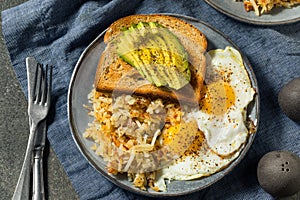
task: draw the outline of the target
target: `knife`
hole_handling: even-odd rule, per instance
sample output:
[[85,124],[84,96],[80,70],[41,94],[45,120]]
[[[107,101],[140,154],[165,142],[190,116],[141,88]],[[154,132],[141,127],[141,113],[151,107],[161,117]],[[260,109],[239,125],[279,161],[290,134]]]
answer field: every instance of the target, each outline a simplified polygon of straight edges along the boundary
[[33,158],[32,173],[33,179],[32,177],[33,184],[32,199],[35,200],[43,200],[45,199],[44,180],[43,159],[44,150],[46,141],[46,133],[47,131],[46,120],[43,120],[38,126],[38,127],[34,143]]
[[[17,200],[27,200],[31,197],[30,188],[31,184],[30,180],[32,165],[32,152],[27,152],[27,149],[26,151],[25,158],[22,167],[21,171],[16,188],[15,189],[12,199]],[[30,97],[31,98],[34,91],[35,78],[36,74],[37,64],[36,60],[32,57],[27,57],[26,60],[27,77],[28,91],[28,101],[31,101]],[[31,125],[30,116],[29,118],[29,125]],[[33,138],[34,140],[36,132],[34,133]]]

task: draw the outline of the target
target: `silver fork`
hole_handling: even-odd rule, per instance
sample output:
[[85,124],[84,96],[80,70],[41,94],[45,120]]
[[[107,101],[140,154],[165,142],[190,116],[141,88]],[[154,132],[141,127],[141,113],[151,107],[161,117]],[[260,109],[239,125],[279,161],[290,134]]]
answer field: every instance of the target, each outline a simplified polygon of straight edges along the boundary
[[26,152],[21,171],[15,191],[12,200],[28,200],[30,197],[30,175],[32,164],[32,158],[34,146],[34,140],[36,136],[36,130],[38,125],[41,121],[45,119],[49,111],[50,106],[50,102],[51,82],[52,70],[51,66],[50,69],[46,68],[46,74],[48,74],[48,70],[50,70],[49,81],[47,76],[43,72],[41,65],[35,65],[35,71],[31,71],[34,69],[28,69],[28,65],[32,64],[35,61],[34,58],[27,58],[26,61],[27,66],[28,86],[28,112],[31,123],[29,137]]

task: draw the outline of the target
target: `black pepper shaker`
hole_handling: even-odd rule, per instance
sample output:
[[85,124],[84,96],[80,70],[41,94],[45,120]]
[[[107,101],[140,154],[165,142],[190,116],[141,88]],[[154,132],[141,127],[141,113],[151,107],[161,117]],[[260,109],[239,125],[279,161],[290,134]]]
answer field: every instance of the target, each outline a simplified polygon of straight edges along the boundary
[[300,191],[300,158],[296,154],[286,151],[273,151],[264,155],[260,160],[258,164],[257,171],[257,177],[259,183],[263,189],[274,197],[286,197],[294,195]]

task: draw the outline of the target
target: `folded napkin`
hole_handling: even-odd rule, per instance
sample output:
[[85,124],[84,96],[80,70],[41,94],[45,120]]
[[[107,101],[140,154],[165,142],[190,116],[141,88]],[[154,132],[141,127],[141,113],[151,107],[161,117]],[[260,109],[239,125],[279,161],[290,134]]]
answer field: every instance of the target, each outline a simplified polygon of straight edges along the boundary
[[207,189],[181,198],[184,199],[236,199],[271,199],[272,197],[261,189],[257,181],[256,174],[256,169],[259,159],[266,153],[273,150],[287,150],[300,155],[300,126],[287,118],[281,111],[278,105],[277,96],[280,88],[290,80],[300,76],[300,23],[278,26],[256,26],[243,23],[232,19],[220,13],[209,6],[204,1],[194,0],[187,1],[183,0],[174,1],[170,0],[161,1],[155,0],[134,1],[130,0],[101,0],[97,1],[85,0],[32,0],[18,6],[2,12],[2,20],[3,32],[14,70],[24,92],[27,96],[27,88],[25,60],[26,56],[33,56],[43,63],[52,63],[55,67],[53,73],[53,108],[51,112],[52,122],[49,127],[48,136],[50,143],[62,164],[74,187],[81,199],[149,199],[124,190],[109,182],[92,167],[88,163],[80,153],[71,136],[67,115],[67,97],[68,87],[75,64],[83,51],[91,41],[115,20],[126,15],[138,13],[176,13],[195,17],[210,24],[224,33],[235,43],[239,46],[242,51],[249,59],[257,78],[260,90],[261,111],[259,131],[252,146],[240,164],[227,176]]

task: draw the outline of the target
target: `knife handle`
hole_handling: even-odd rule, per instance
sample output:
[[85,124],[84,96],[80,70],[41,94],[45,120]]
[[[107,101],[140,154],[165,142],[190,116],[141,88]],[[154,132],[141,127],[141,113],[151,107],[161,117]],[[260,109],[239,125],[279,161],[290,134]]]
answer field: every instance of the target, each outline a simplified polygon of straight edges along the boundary
[[32,158],[32,153],[35,135],[36,130],[37,126],[34,122],[30,128],[30,132],[27,147],[21,171],[15,191],[13,195],[12,200],[28,200],[30,197],[30,190],[29,192],[30,184],[30,177]]
[[33,165],[33,189],[32,200],[44,200],[45,198],[44,182],[43,171],[43,148],[36,150],[34,150]]

